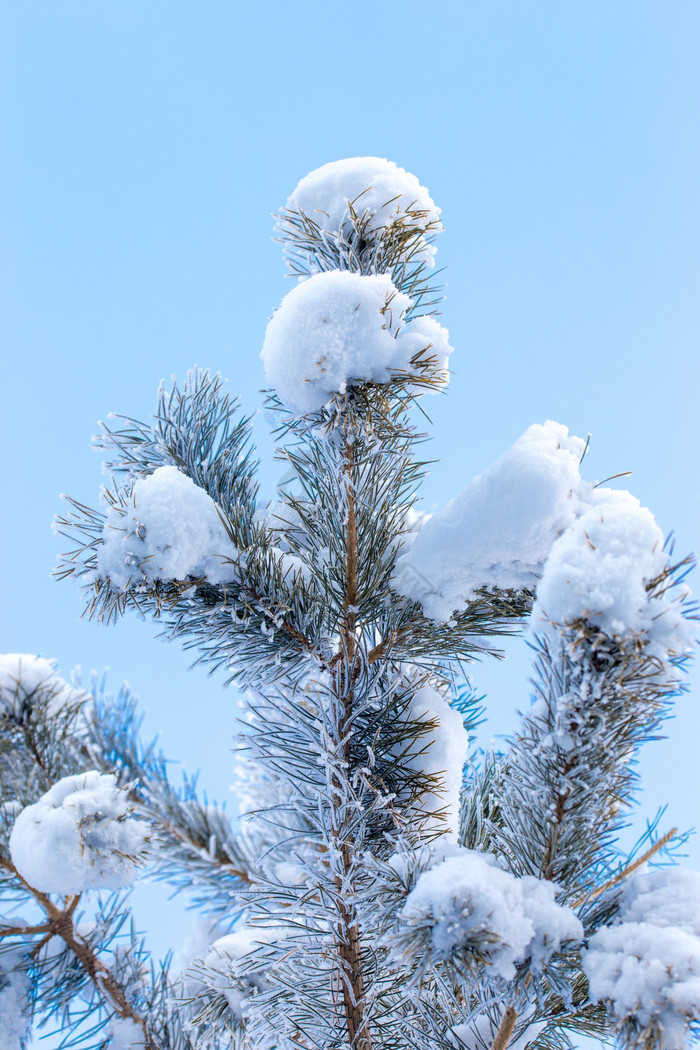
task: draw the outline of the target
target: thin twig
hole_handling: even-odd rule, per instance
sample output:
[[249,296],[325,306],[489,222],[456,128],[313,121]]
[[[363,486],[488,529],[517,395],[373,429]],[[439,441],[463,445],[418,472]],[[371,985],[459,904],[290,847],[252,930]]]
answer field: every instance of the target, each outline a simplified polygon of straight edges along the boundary
[[616,875],[586,897],[581,897],[574,902],[573,907],[577,907],[586,902],[597,899],[609,890],[620,884],[634,872],[646,863],[667,844],[676,833],[678,829],[674,827],[658,840],[643,855],[623,869]]
[[66,909],[61,909],[54,904],[49,895],[38,890],[25,880],[9,860],[0,855],[0,866],[13,875],[34,898],[47,916],[47,933],[42,943],[48,941],[51,935],[59,935],[71,951],[97,989],[104,994],[120,1018],[132,1020],[144,1031],[145,1050],[159,1050],[159,1046],[153,1039],[146,1020],[135,1011],[115,977],[94,952],[88,943],[79,936],[74,928],[73,914],[80,898],[80,894],[70,898]]

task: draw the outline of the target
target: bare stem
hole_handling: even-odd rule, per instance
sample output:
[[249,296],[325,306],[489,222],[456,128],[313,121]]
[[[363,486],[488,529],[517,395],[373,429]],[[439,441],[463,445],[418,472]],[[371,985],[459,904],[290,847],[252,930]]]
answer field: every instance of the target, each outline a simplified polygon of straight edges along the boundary
[[[367,1019],[360,928],[355,916],[354,904],[348,904],[348,896],[353,897],[355,889],[352,880],[354,841],[348,824],[349,816],[344,801],[344,790],[336,774],[331,821],[332,834],[342,862],[342,873],[338,870],[334,878],[339,916],[336,932],[336,943],[340,957],[339,978],[349,1044],[358,1050],[372,1050],[372,1041]],[[350,743],[348,729],[351,720],[357,671],[356,613],[358,554],[356,511],[352,476],[354,461],[353,445],[346,441],[343,473],[347,506],[345,586],[341,630],[341,648],[335,666],[336,695],[342,706],[338,727],[338,745],[342,752],[343,765],[347,769],[350,759]]]
[[678,829],[675,827],[666,833],[641,856],[636,860],[626,866],[613,877],[586,897],[582,897],[574,902],[573,907],[577,907],[586,902],[597,899],[609,890],[620,884],[632,874],[646,863],[666,845],[676,833]]
[[108,1001],[119,1017],[133,1021],[143,1029],[146,1050],[160,1050],[149,1029],[147,1021],[134,1010],[121,987],[111,972],[97,956],[88,943],[81,938],[74,928],[73,916],[81,895],[69,898],[66,909],[58,908],[48,895],[31,886],[20,874],[10,861],[0,855],[0,866],[17,878],[40,906],[47,917],[47,923],[36,927],[23,928],[22,933],[47,932],[42,943],[48,941],[53,936],[61,937],[92,982]]
[[491,1050],[506,1050],[514,1029],[517,1018],[517,1014],[513,1007],[507,1006],[494,1041]]

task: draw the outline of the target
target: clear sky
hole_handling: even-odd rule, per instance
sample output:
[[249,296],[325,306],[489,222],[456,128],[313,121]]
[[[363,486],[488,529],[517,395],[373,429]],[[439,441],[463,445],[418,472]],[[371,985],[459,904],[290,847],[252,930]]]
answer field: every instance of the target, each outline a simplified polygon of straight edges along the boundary
[[[227,794],[235,699],[177,649],[154,640],[155,629],[132,618],[112,629],[84,622],[75,586],[49,579],[60,542],[48,530],[62,491],[94,504],[100,480],[99,462],[88,446],[98,420],[112,410],[143,418],[151,411],[158,382],[197,363],[226,374],[250,412],[262,405],[259,352],[267,319],[288,288],[270,216],[306,172],[332,159],[369,154],[390,158],[416,174],[444,212],[438,257],[447,285],[442,321],[452,332],[454,377],[447,396],[431,400],[434,466],[424,489],[426,508],[443,503],[499,455],[531,423],[552,417],[592,440],[585,471],[592,480],[632,469],[624,482],[655,514],[664,532],[675,528],[679,553],[698,547],[698,334],[700,330],[700,6],[693,0],[567,0],[473,3],[469,0],[239,3],[234,0],[2,0],[0,14],[2,383],[2,649],[56,657],[62,667],[109,668],[113,686],[127,678],[144,701],[147,732],[160,732],[167,752],[196,769],[217,798]],[[643,763],[648,811],[669,800],[667,826],[698,824],[698,675],[693,698],[682,699],[667,742],[653,745]],[[475,668],[475,685],[489,690],[490,734],[512,730],[514,709],[528,702],[523,645],[506,666]],[[256,422],[266,490],[272,493],[279,472],[262,415]],[[700,845],[691,843],[692,861],[700,868]]]

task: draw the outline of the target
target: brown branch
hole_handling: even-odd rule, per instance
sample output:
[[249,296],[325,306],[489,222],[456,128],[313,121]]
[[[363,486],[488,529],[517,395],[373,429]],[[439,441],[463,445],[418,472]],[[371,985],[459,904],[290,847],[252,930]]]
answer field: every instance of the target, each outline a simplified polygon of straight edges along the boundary
[[97,956],[87,942],[82,939],[75,929],[73,919],[74,912],[80,898],[80,894],[68,899],[71,901],[65,909],[58,908],[46,893],[38,890],[25,880],[10,861],[0,855],[0,866],[17,878],[28,892],[32,895],[47,916],[47,934],[43,940],[42,945],[53,936],[60,936],[66,945],[71,951],[97,989],[103,993],[120,1018],[130,1020],[140,1026],[144,1033],[146,1050],[161,1050],[153,1039],[148,1026],[148,1022],[134,1010],[121,987],[111,972]]
[[[561,823],[564,818],[566,804],[571,790],[568,789],[557,796],[554,815],[551,821],[553,827],[548,838],[540,871],[540,877],[544,879],[551,879],[553,866],[557,850]],[[569,758],[565,763],[562,775],[564,778],[573,770],[575,763],[574,759]]]
[[576,907],[593,900],[597,899],[609,890],[620,884],[634,872],[646,863],[667,844],[676,833],[678,829],[674,827],[658,840],[639,858],[626,866],[616,875],[595,890],[587,896],[579,898],[573,903],[572,907]]
[[[361,932],[352,906],[346,902],[347,894],[354,895],[354,886],[351,880],[354,840],[348,825],[349,818],[345,808],[338,828],[336,824],[336,805],[343,804],[343,786],[335,777],[331,816],[331,832],[342,861],[342,874],[338,872],[334,875],[339,921],[335,939],[341,963],[337,976],[341,991],[349,1044],[358,1050],[372,1050],[372,1040],[366,1016],[366,997],[362,957]],[[358,671],[356,638],[357,618],[358,537],[353,482],[354,452],[353,445],[346,441],[343,477],[346,487],[347,515],[345,554],[345,580],[341,632],[341,648],[333,659],[336,693],[344,708],[338,725],[338,747],[342,750],[343,764],[347,768],[350,758],[350,738],[347,730],[352,716],[355,682]]]
[[29,936],[40,933],[46,933],[50,931],[50,924],[47,923],[38,925],[27,926],[20,925],[16,926],[0,927],[0,938],[16,936]]
[[517,1014],[513,1007],[507,1006],[502,1019],[497,1033],[491,1048],[491,1050],[506,1050],[514,1029],[517,1018]]
[[492,1045],[491,1050],[506,1050],[514,1029],[517,1018],[517,1013],[511,1006],[507,1006],[499,1027],[497,1034]]
[[398,637],[399,631],[393,630],[390,636],[384,639],[370,650],[367,657],[368,664],[372,665],[384,656],[387,651],[395,644]]

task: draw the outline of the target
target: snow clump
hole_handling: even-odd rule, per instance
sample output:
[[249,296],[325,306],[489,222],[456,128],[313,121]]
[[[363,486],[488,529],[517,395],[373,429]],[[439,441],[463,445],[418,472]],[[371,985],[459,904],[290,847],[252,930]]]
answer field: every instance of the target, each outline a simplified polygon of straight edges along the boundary
[[130,884],[145,853],[148,836],[146,826],[131,817],[127,790],[119,787],[114,775],[90,771],[62,778],[35,803],[24,808],[15,821],[9,844],[13,863],[19,873],[32,887],[45,893],[72,894],[95,888],[117,889]]
[[623,887],[616,923],[600,929],[589,939],[589,948],[582,954],[583,967],[588,977],[592,1001],[609,1000],[619,1021],[641,1027],[661,1028],[661,1043],[668,1050],[681,1050],[690,1043],[690,1023],[700,1017],[700,872],[675,869],[657,869],[630,879]]
[[82,690],[70,684],[58,675],[55,662],[32,654],[0,653],[0,717],[20,714],[21,709],[28,705],[32,706],[38,703],[44,705],[48,716],[55,716],[68,707],[77,707],[87,699],[87,694]]
[[[31,1026],[31,1009],[30,1005],[31,983],[27,970],[19,968],[15,970],[0,971],[0,1050],[21,1050],[26,1045]],[[21,964],[19,953],[5,952],[3,956],[3,965],[9,965],[14,962]]]
[[268,325],[261,355],[267,380],[290,412],[300,415],[320,410],[335,393],[344,393],[348,385],[359,382],[386,383],[391,377],[392,370],[409,370],[413,356],[425,350],[438,359],[442,371],[441,382],[447,382],[447,360],[451,351],[448,341],[449,333],[431,317],[423,316],[404,323],[405,315],[412,305],[411,297],[398,291],[387,274],[363,275],[336,270],[313,275],[287,294]]
[[116,1017],[111,1022],[109,1031],[110,1037],[109,1050],[145,1050],[146,1039],[143,1027],[131,1019]]
[[429,951],[436,961],[448,960],[454,952],[475,947],[484,954],[496,973],[506,981],[514,979],[517,964],[530,960],[537,969],[543,966],[565,941],[581,941],[584,929],[572,910],[555,903],[556,887],[553,883],[530,876],[517,877],[499,868],[494,858],[487,854],[465,849],[461,850],[422,874],[406,900],[401,917],[408,923],[429,930]]
[[[206,982],[208,987],[216,989],[224,995],[235,1017],[240,1020],[244,1017],[246,1003],[250,995],[265,988],[264,974],[266,967],[259,954],[261,949],[268,945],[274,945],[286,937],[288,931],[279,927],[253,927],[241,926],[232,933],[218,938],[210,947],[202,962],[203,968],[207,971]],[[241,962],[250,957],[249,972],[241,973]],[[232,985],[232,978],[237,979],[238,986]]]
[[124,503],[109,507],[103,531],[103,543],[98,554],[98,573],[103,578],[108,578],[113,588],[124,589],[159,580],[185,580],[189,577],[205,578],[215,585],[234,580],[236,570],[226,559],[235,557],[236,549],[226,531],[216,504],[207,493],[173,465],[158,467],[151,475],[136,480]]
[[[358,157],[331,162],[311,172],[301,180],[287,201],[286,212],[302,212],[322,229],[331,232],[344,232],[349,224],[349,205],[361,217],[367,217],[369,230],[378,230],[405,216],[409,217],[416,226],[422,227],[432,235],[439,233],[443,228],[439,220],[440,210],[433,202],[427,189],[421,185],[416,177],[391,161],[375,157]],[[434,265],[435,248],[422,235],[412,259]],[[288,228],[284,213],[278,224],[278,231],[284,235]]]
[[[404,720],[418,720],[433,725],[424,731],[410,752],[401,756],[401,766],[440,780],[440,785],[434,792],[425,794],[419,799],[420,812],[427,814],[441,814],[441,819],[437,823],[440,829],[456,835],[459,829],[460,799],[464,764],[467,757],[469,738],[460,713],[450,705],[448,701],[430,686],[426,685],[417,690],[409,706],[402,716]],[[434,832],[436,821],[431,821],[427,827]]]
[[426,521],[398,561],[395,586],[399,593],[422,602],[424,613],[432,619],[448,620],[453,612],[463,609],[478,589],[495,587],[506,589],[534,588],[554,541],[585,508],[590,488],[582,480],[578,469],[586,444],[581,438],[569,436],[567,428],[554,421],[531,425],[512,447],[456,497]]
[[648,584],[667,571],[670,563],[662,534],[651,512],[627,491],[597,488],[591,507],[554,544],[545,567],[532,617],[533,629],[557,635],[555,624],[570,623],[585,619],[611,637],[628,638],[643,637],[647,642],[647,653],[665,661],[669,652],[680,654],[689,649],[697,635],[697,624],[683,617],[681,603],[664,595],[649,597]]

